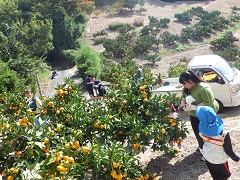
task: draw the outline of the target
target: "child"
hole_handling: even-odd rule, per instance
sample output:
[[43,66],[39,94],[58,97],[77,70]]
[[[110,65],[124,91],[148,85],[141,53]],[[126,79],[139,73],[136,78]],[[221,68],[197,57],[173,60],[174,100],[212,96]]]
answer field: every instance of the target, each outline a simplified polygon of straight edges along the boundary
[[217,116],[213,108],[206,106],[198,106],[196,109],[196,114],[200,121],[198,128],[199,128],[199,133],[204,142],[202,152],[211,175],[214,180],[227,180],[231,175],[228,164],[227,157],[228,156],[233,160],[239,163],[240,163],[240,157],[235,154],[232,149],[232,146],[230,137],[229,132],[224,131],[224,124],[221,118]]

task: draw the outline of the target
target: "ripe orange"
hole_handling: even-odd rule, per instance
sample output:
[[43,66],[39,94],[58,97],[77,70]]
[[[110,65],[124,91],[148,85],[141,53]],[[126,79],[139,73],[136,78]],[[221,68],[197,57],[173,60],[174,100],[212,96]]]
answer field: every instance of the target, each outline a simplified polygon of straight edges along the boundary
[[147,103],[148,101],[147,97],[146,99],[145,97],[143,100],[144,103]]
[[8,176],[7,180],[14,180],[14,176],[10,175],[11,176]]
[[113,165],[114,168],[118,168],[119,166],[119,164],[114,162]]
[[21,125],[21,127],[25,127],[23,128],[27,127],[27,123],[23,123],[19,125]]
[[98,126],[98,122],[95,122],[94,125],[95,128],[99,127]]
[[123,105],[127,105],[127,101],[126,100],[122,100],[122,103]]
[[65,146],[66,149],[70,149],[70,144],[68,143],[66,143]]
[[80,145],[79,141],[77,139],[74,143],[74,145],[78,148]]
[[47,109],[45,109],[43,110],[42,111],[43,114],[47,114]]
[[84,153],[88,153],[88,151],[89,151],[87,147],[83,147],[82,150]]
[[54,105],[54,104],[51,100],[48,104],[49,107],[53,107]]
[[56,168],[57,171],[61,172],[65,172],[69,169],[61,165],[58,165]]
[[13,172],[14,174],[18,174],[19,173],[19,169],[14,169]]
[[163,127],[161,131],[163,135],[164,133],[165,135],[166,131]]
[[171,124],[172,128],[174,126],[176,126],[176,122],[173,121]]
[[64,107],[60,107],[59,111],[60,110],[62,113],[64,111]]
[[62,113],[61,112],[58,108],[55,113],[58,114]]
[[45,138],[44,141],[45,143],[49,143],[49,139],[47,138]]
[[77,146],[73,144],[71,147],[73,149],[77,149]]
[[17,151],[16,150],[15,155],[20,156],[22,153],[22,151]]

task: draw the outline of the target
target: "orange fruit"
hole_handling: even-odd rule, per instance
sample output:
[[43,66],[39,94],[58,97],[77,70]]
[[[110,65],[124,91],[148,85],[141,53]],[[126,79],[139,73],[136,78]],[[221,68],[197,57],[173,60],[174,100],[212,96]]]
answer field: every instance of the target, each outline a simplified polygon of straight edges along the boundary
[[125,100],[123,100],[122,103],[123,105],[127,105],[127,101]]
[[111,175],[112,177],[116,175],[116,170],[112,170],[111,173]]
[[11,176],[8,176],[7,180],[14,180],[14,176],[10,175]]
[[166,131],[163,127],[161,131],[163,135],[164,133],[165,135]]
[[60,107],[59,111],[60,110],[62,113],[64,111],[64,107]]
[[68,88],[69,91],[72,91],[72,87],[70,85]]
[[95,122],[94,125],[95,128],[99,127],[98,126],[98,122]]
[[25,127],[23,128],[27,127],[27,123],[23,123],[19,125],[21,125],[21,127]]
[[19,173],[19,169],[14,169],[13,172],[14,174],[18,174]]
[[74,143],[74,145],[78,148],[80,145],[79,141],[77,139]]
[[145,85],[143,86],[145,90],[146,89],[148,88],[148,85]]
[[113,165],[114,168],[118,168],[119,166],[119,164],[114,162]]
[[59,113],[61,112],[58,108],[55,113],[57,114],[61,114]]
[[82,150],[84,153],[88,153],[88,151],[89,151],[87,147],[83,147]]
[[20,156],[22,153],[22,151],[17,151],[16,150],[15,155]]
[[176,122],[173,121],[171,124],[172,128],[174,126],[176,126]]
[[70,144],[68,143],[66,143],[65,146],[66,149],[70,149]]
[[64,93],[63,89],[60,89],[59,88],[58,93],[60,96]]
[[146,99],[145,97],[143,100],[144,103],[147,103],[148,101],[147,97]]
[[48,104],[49,107],[53,107],[54,105],[54,104],[51,100]]
[[43,110],[42,111],[43,114],[47,114],[47,109],[45,109]]
[[77,149],[77,146],[73,144],[71,147],[73,149]]
[[49,143],[49,139],[47,138],[45,138],[44,141],[45,143]]
[[61,165],[58,165],[56,168],[57,171],[62,172],[66,172],[68,169],[65,167]]

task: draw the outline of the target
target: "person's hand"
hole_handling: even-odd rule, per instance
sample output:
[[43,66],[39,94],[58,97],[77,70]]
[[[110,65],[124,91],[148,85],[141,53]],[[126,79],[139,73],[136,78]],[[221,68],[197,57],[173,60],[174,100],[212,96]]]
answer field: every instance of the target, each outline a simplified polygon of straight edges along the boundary
[[185,108],[185,106],[186,105],[182,104],[178,106],[178,110],[180,111],[180,110]]
[[188,105],[184,108],[183,108],[185,112],[191,111],[192,110],[196,110],[196,106],[194,105]]

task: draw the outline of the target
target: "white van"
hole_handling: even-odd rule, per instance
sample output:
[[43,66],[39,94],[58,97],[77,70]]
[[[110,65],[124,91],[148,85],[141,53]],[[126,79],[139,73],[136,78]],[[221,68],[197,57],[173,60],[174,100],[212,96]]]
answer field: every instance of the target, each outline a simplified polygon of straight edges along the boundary
[[[240,71],[221,57],[217,55],[203,55],[201,56],[196,56],[189,62],[188,67],[189,70],[192,70],[205,80],[204,81],[210,85],[214,94],[215,99],[219,102],[219,112],[223,111],[224,107],[234,107],[240,105]],[[179,77],[172,78],[168,78],[164,79],[163,85],[159,88],[154,89],[153,92],[158,93],[177,93],[177,96],[181,96],[182,89],[178,81]]]

